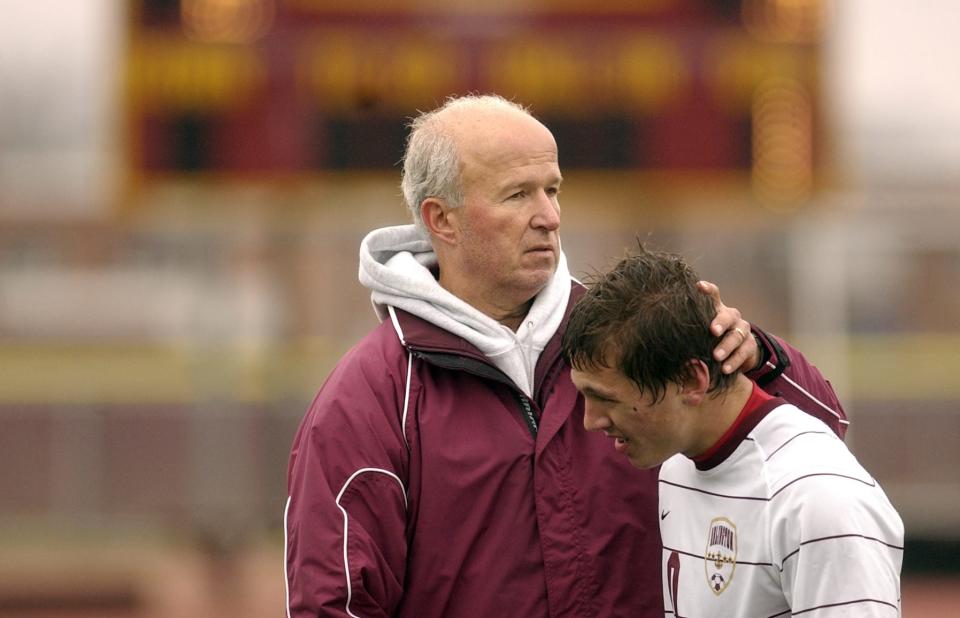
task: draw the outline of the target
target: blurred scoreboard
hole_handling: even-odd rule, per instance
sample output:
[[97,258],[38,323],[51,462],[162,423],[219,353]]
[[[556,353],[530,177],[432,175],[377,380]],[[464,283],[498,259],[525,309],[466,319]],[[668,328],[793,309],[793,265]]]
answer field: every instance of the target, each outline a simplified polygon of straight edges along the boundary
[[410,0],[140,0],[131,11],[126,87],[130,166],[140,176],[192,172],[247,176],[302,173],[332,169],[373,169],[394,167],[402,156],[407,123],[415,111],[433,108],[451,94],[495,92],[526,105],[556,133],[563,166],[674,170],[752,170],[780,177],[786,184],[808,182],[814,158],[819,40],[826,16],[819,0]]

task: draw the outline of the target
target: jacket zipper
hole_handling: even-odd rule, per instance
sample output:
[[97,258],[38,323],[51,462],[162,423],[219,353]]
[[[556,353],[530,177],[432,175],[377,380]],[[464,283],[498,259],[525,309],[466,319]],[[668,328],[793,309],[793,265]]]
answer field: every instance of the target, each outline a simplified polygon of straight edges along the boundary
[[536,416],[533,410],[529,399],[524,395],[515,391],[514,392],[518,399],[522,409],[522,416],[535,442],[538,434],[538,424]]
[[465,371],[481,377],[497,381],[508,386],[517,399],[520,406],[520,414],[532,436],[535,442],[538,434],[538,420],[530,401],[502,371],[481,361],[449,353],[426,352],[421,350],[410,350],[416,356],[437,366],[449,369]]

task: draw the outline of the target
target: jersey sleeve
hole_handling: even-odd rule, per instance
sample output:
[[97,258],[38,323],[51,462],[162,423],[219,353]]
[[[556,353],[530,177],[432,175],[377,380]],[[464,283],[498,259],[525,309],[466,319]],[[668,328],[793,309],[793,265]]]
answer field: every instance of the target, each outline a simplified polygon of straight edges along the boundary
[[407,510],[406,475],[407,451],[400,419],[403,399],[396,392],[404,386],[380,367],[370,371],[348,361],[335,369],[308,411],[294,441],[288,472],[288,500],[285,516],[286,575],[288,616],[294,618],[325,616],[392,616],[402,597],[407,548],[406,534]]
[[846,415],[830,383],[813,364],[808,361],[801,352],[779,337],[766,333],[751,323],[751,328],[757,337],[764,360],[758,368],[744,374],[768,393],[783,399],[825,423],[840,437],[844,437],[848,424]]
[[823,474],[814,479],[798,480],[784,490],[786,495],[774,498],[785,503],[773,514],[772,543],[775,565],[781,569],[781,587],[794,616],[817,609],[816,616],[854,616],[866,618],[891,618],[900,616],[900,575],[903,553],[903,522],[874,480],[872,486],[859,479],[838,475]]

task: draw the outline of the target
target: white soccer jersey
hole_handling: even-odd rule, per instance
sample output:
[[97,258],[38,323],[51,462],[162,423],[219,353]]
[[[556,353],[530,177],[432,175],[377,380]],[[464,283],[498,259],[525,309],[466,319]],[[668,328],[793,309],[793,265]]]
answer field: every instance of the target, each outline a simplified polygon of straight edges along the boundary
[[715,457],[699,464],[679,454],[670,459],[661,467],[659,487],[665,615],[687,618],[767,618],[800,615],[816,618],[844,616],[893,618],[900,615],[900,576],[904,534],[902,521],[877,482],[863,469],[839,438],[821,421],[780,400],[767,400],[746,415]]

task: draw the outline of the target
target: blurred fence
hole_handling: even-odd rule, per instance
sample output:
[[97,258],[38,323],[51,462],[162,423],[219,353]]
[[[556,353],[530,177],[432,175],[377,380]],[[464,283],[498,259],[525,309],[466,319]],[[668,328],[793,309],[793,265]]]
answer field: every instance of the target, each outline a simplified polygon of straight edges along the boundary
[[[286,455],[295,426],[333,361],[375,323],[366,292],[356,282],[358,240],[370,227],[404,221],[392,175],[344,176],[291,194],[242,191],[235,195],[197,185],[177,188],[180,206],[147,209],[118,222],[8,226],[0,233],[0,425],[0,449],[10,463],[0,470],[0,521],[84,521],[98,526],[130,521],[201,529],[227,538],[277,526],[282,511]],[[685,252],[751,320],[800,344],[831,378],[854,418],[850,443],[899,503],[911,533],[956,536],[960,518],[949,505],[960,502],[960,483],[957,478],[960,388],[952,377],[960,362],[955,352],[960,328],[958,215],[935,200],[913,204],[853,204],[827,200],[799,216],[775,213],[689,188],[678,193],[630,175],[582,173],[569,179],[564,197],[564,246],[576,274],[603,267],[642,237],[657,246]]]

